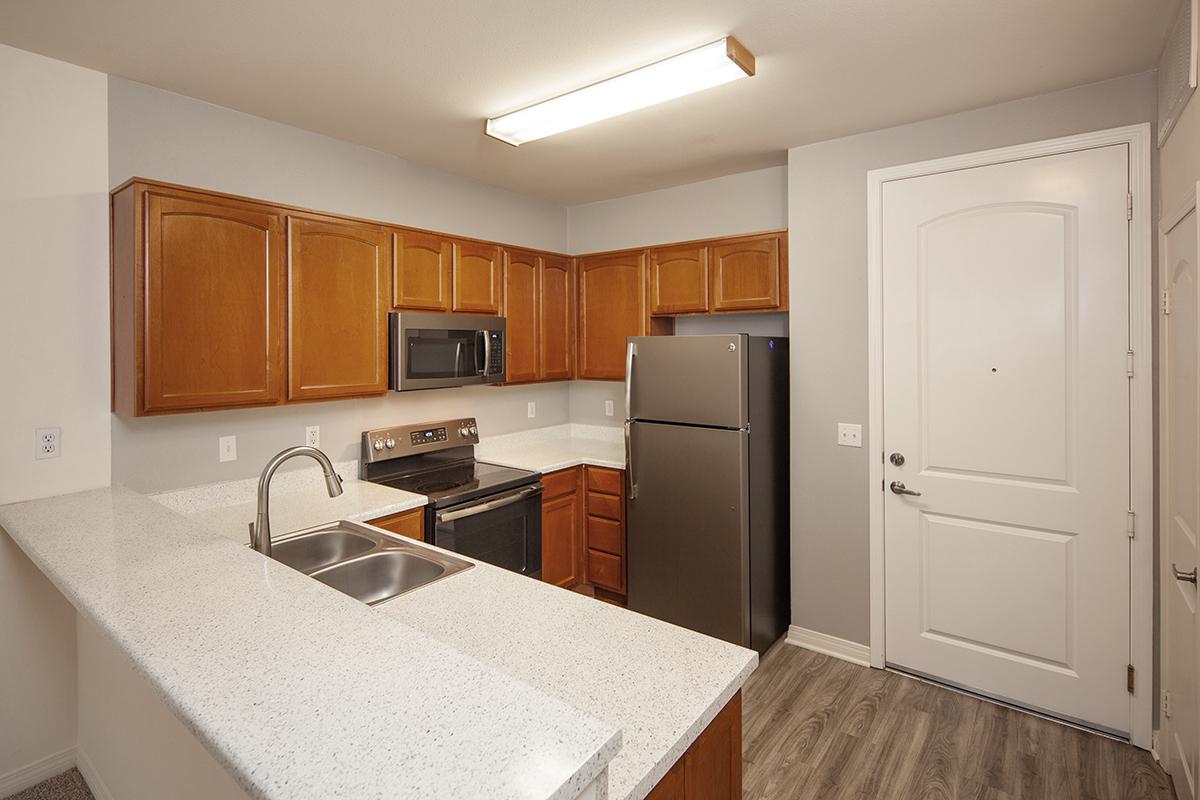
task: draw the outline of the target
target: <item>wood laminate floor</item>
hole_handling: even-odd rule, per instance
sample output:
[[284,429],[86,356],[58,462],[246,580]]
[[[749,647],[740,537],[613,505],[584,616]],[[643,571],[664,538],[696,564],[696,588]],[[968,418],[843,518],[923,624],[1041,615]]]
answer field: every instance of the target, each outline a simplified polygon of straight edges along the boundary
[[858,666],[779,642],[769,650],[744,689],[743,783],[746,800],[1175,800],[1169,779],[1146,750],[894,673]]

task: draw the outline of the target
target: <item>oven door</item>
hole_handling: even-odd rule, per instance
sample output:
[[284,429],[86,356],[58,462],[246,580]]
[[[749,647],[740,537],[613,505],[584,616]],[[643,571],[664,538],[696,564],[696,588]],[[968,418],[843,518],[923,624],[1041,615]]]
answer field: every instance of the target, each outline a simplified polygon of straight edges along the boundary
[[476,499],[463,504],[431,511],[430,531],[426,541],[434,545],[508,570],[541,579],[541,509],[542,483],[537,483],[497,495]]
[[390,365],[389,372],[389,387],[397,391],[450,387],[503,381],[505,376],[505,319],[497,317],[431,314],[401,312],[389,314]]

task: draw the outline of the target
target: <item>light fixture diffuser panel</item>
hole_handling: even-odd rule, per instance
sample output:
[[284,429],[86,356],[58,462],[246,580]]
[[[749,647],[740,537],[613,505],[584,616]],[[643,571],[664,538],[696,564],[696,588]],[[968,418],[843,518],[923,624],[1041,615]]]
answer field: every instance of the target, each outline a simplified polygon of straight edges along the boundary
[[754,74],[755,68],[754,57],[731,36],[706,45],[517,111],[487,120],[485,130],[488,135],[515,146],[690,94]]

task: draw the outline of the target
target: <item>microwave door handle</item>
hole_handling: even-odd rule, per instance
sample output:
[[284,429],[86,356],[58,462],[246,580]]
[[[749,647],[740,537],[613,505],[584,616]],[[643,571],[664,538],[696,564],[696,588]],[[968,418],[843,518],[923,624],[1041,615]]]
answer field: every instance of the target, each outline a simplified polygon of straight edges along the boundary
[[543,488],[540,483],[490,501],[457,510],[440,512],[436,514],[436,522],[441,523],[474,516],[521,502],[529,498],[542,493]]
[[458,341],[455,346],[454,369],[454,376],[462,376],[465,372],[463,345],[462,341]]
[[491,338],[487,330],[477,331],[482,340],[483,348],[483,360],[481,368],[479,370],[479,374],[485,376],[490,375],[491,353]]

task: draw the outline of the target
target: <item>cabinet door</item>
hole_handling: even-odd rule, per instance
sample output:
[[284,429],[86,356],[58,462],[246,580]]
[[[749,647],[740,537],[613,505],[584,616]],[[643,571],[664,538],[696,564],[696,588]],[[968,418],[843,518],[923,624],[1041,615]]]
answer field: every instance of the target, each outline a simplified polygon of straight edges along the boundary
[[393,282],[392,305],[398,309],[413,309],[435,311],[448,311],[450,307],[450,285],[452,258],[452,244],[450,240],[436,235],[416,231],[394,230],[392,234],[393,258]]
[[289,399],[312,399],[385,393],[387,386],[387,309],[388,235],[379,227],[366,224],[290,216],[288,223],[289,255],[288,272],[289,294]]
[[499,247],[480,242],[453,242],[453,311],[489,314],[499,314],[501,299],[501,264]]
[[650,275],[651,313],[664,315],[695,312],[709,311],[709,283],[708,248],[704,245],[685,245],[681,246],[657,248],[650,251]]
[[529,382],[538,380],[538,274],[539,258],[534,254],[513,250],[506,250],[504,262],[505,276],[504,288],[506,327],[507,383]]
[[424,510],[420,508],[396,514],[370,520],[365,523],[393,533],[420,541],[424,541]]
[[781,238],[775,235],[720,242],[711,247],[713,296],[713,311],[771,310],[783,307],[785,285],[781,264]]
[[544,380],[566,380],[572,377],[574,346],[574,273],[571,259],[563,257],[543,256],[539,270],[539,346],[538,367],[539,377]]
[[581,258],[578,263],[579,307],[578,376],[586,379],[625,380],[626,337],[644,335],[646,324],[644,289],[644,254],[640,251]]
[[545,502],[542,509],[542,580],[568,589],[580,582],[581,549],[580,542],[580,505],[578,493],[574,492]]
[[145,256],[145,346],[143,369],[143,411],[154,411],[276,403],[282,399],[283,276],[281,216],[255,205],[206,200],[202,195],[152,191],[143,196],[146,209]]

